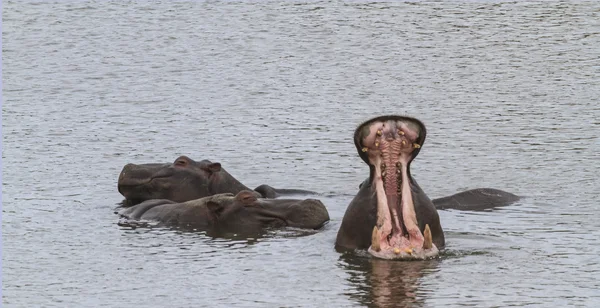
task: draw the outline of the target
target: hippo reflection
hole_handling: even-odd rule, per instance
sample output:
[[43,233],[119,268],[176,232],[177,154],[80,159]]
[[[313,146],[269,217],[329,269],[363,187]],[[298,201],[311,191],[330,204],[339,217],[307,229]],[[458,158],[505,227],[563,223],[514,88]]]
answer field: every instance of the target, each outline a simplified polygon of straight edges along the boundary
[[346,292],[353,300],[358,302],[365,307],[421,307],[425,304],[422,296],[418,296],[418,292],[427,292],[427,285],[423,290],[421,284],[425,276],[435,271],[441,261],[436,259],[419,262],[392,262],[385,260],[374,258],[365,258],[353,253],[344,253],[340,255],[338,266],[345,270],[347,274],[347,284],[351,288],[351,292]]
[[269,227],[292,227],[310,229],[319,229],[330,219],[325,207],[319,200],[311,199],[302,200],[292,199],[258,199],[255,192],[244,190],[235,195],[228,193],[215,195],[181,203],[163,199],[149,200],[128,208],[124,208],[118,212],[120,216],[129,220],[156,221],[159,225],[194,230],[240,233],[253,233]]

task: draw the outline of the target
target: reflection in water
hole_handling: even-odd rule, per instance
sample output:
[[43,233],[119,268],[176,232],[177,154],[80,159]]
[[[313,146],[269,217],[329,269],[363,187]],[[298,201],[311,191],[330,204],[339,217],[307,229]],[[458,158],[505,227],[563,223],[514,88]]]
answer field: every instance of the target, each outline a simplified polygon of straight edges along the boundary
[[362,256],[358,256],[352,253],[345,253],[340,258],[340,265],[348,272],[349,276],[348,280],[351,286],[356,289],[356,292],[346,294],[356,300],[361,304],[371,307],[420,307],[424,304],[423,299],[417,297],[420,280],[420,278],[436,269],[440,261],[437,259],[425,261],[394,261],[378,259]]
[[184,236],[196,236],[209,245],[212,243],[217,243],[219,247],[228,247],[226,243],[231,242],[233,246],[244,242],[248,245],[252,245],[266,239],[290,239],[313,235],[319,232],[319,230],[310,230],[294,228],[262,228],[259,230],[246,230],[242,232],[236,233],[217,230],[204,230],[190,229],[179,227],[169,227],[160,225],[157,221],[135,220],[120,218],[117,224],[123,231],[132,230],[138,233],[147,233],[151,232],[156,234],[167,233],[178,234]]

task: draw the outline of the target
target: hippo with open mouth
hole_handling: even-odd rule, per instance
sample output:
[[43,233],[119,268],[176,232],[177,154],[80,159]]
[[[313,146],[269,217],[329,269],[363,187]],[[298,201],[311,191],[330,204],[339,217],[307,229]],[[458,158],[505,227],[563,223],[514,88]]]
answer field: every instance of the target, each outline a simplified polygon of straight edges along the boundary
[[436,208],[411,175],[410,164],[418,154],[425,140],[426,130],[423,123],[414,118],[398,116],[381,116],[365,122],[355,130],[354,141],[360,157],[370,168],[369,180],[361,186],[358,193],[348,206],[337,235],[336,246],[337,250],[352,249],[368,249],[369,253],[378,258],[411,260],[412,259],[425,259],[437,256],[445,244],[444,235]]

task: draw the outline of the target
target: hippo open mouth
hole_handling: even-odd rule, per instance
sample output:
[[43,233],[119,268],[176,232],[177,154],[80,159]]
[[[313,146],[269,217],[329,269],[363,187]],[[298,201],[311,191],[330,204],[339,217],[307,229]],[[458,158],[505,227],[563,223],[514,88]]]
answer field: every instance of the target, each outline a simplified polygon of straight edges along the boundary
[[436,256],[439,252],[438,248],[433,244],[429,225],[425,226],[423,232],[419,229],[411,188],[410,163],[417,155],[425,139],[426,133],[425,127],[418,119],[396,116],[384,116],[370,120],[357,128],[354,138],[360,156],[371,168],[371,183],[376,195],[377,207],[377,222],[373,229],[371,244],[368,250],[375,257],[386,259],[424,259]]

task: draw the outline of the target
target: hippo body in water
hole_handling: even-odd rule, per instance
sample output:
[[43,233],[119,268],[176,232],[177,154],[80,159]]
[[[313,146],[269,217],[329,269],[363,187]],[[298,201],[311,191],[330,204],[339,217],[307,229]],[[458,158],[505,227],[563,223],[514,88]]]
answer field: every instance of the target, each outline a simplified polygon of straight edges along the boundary
[[[358,193],[350,203],[343,218],[336,240],[336,247],[339,251],[359,249],[367,249],[371,246],[374,227],[377,223],[378,219],[378,200],[376,190],[372,182],[360,186]],[[414,209],[417,220],[418,229],[423,233],[427,224],[429,228],[432,237],[432,241],[439,250],[445,246],[445,239],[438,214],[434,205],[415,180],[411,177],[410,189],[415,209]]]
[[497,207],[509,205],[519,200],[520,197],[511,193],[496,189],[490,188],[477,188],[452,195],[447,197],[437,198],[432,201],[438,210],[443,210],[450,209],[476,211],[483,210],[488,210]]
[[357,127],[354,136],[355,145],[361,158],[370,168],[369,181],[363,184],[355,198],[351,202],[343,218],[336,240],[337,250],[352,249],[366,249],[375,257],[387,259],[423,259],[436,256],[446,243],[436,207],[410,175],[410,164],[418,154],[425,140],[426,132],[424,124],[417,119],[398,116],[382,116],[370,120]]
[[325,207],[319,200],[311,199],[302,200],[292,199],[262,199],[257,197],[255,192],[244,190],[235,195],[230,193],[220,194],[180,203],[163,199],[148,200],[131,207],[121,209],[117,214],[130,221],[140,220],[157,222],[159,225],[201,231],[241,233],[246,234],[260,232],[263,228],[274,227],[292,227],[308,229],[317,229],[323,226],[329,219],[328,213]]
[[[195,161],[185,156],[181,156],[172,163],[127,164],[121,171],[118,182],[118,190],[125,197],[124,206],[131,206],[147,200],[156,199],[166,199],[178,202],[183,202],[222,193],[231,193],[236,194],[244,190],[251,190],[236,179],[223,168],[220,163],[207,160]],[[311,191],[294,189],[276,189],[268,185],[260,185],[254,191],[257,198],[274,198],[286,195],[303,194],[317,194]]]

